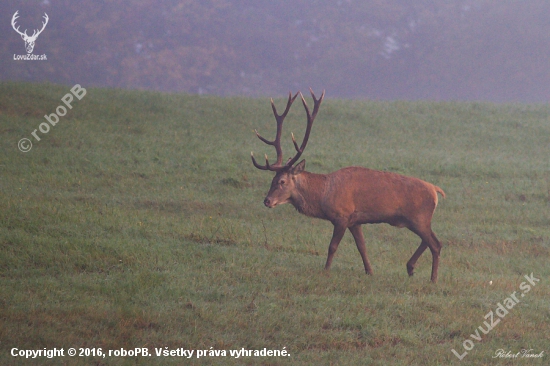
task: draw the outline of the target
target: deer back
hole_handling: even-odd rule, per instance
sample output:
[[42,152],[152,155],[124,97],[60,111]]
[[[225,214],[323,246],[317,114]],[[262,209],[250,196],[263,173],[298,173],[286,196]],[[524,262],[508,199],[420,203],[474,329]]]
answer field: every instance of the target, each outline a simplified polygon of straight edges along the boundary
[[301,212],[307,215],[332,221],[346,219],[352,224],[387,222],[399,226],[406,226],[407,221],[416,221],[415,216],[421,216],[430,219],[437,204],[437,191],[443,192],[440,188],[419,179],[389,172],[385,172],[359,167],[347,167],[326,175],[304,172],[296,177],[296,196],[291,203]]

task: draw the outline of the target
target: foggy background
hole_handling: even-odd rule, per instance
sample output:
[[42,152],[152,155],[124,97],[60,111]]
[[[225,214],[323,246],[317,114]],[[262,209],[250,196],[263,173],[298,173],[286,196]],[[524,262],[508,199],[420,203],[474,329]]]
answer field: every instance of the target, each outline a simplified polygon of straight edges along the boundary
[[[17,1],[0,0],[2,11],[0,15],[1,80],[50,82],[87,87],[97,86],[222,95],[277,96],[311,87],[315,90],[326,89],[329,97],[351,98],[424,100],[476,100],[502,102],[548,102],[550,98],[550,0],[507,1],[501,0],[214,0],[71,1],[67,0]],[[14,61],[14,55],[26,55],[23,39],[11,28],[11,19],[17,9],[20,16],[16,23],[30,35],[34,29],[40,29],[44,11],[49,15],[49,23],[37,40],[33,55],[47,54],[47,61]]]

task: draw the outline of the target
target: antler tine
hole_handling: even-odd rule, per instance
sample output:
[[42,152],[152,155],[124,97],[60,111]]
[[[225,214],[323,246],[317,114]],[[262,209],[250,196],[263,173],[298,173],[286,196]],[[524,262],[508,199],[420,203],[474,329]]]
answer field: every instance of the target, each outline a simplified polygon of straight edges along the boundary
[[266,153],[265,155],[266,161],[266,165],[263,165],[263,166],[257,163],[254,157],[253,152],[251,152],[251,155],[252,161],[255,167],[262,170],[271,170],[269,164],[267,157]]
[[310,92],[314,101],[314,107],[312,115],[312,119],[316,119],[315,118],[325,94],[325,90],[323,90],[322,95],[317,100],[312,89],[310,87]]
[[270,141],[264,138],[260,135],[259,134],[256,129],[254,131],[258,138],[265,143],[269,145],[273,145],[275,141]]
[[302,143],[299,148],[298,145],[293,134],[292,135],[292,140],[297,153],[294,157],[287,162],[286,166],[291,166],[299,159],[305,148],[307,144],[311,130],[313,122],[316,116],[325,94],[324,89],[321,96],[317,99],[314,94],[310,87],[310,92],[314,101],[313,113],[311,113],[305,100],[302,94],[300,92],[301,99],[307,114],[307,124],[306,129]]
[[277,122],[279,122],[279,119],[284,119],[288,113],[290,109],[291,106],[298,95],[300,93],[297,93],[293,98],[291,92],[289,92],[288,101],[287,100],[287,105],[283,114],[279,115],[278,114],[276,108],[274,104],[273,99],[271,99],[271,103],[274,115],[275,115]]
[[34,31],[33,36],[34,38],[35,34],[34,34],[35,32],[37,37],[45,28],[48,23],[49,19],[47,13],[43,13],[46,14],[43,17],[45,21],[46,22],[42,22],[43,26],[41,30],[40,31],[36,30]]
[[258,165],[252,153],[251,155],[253,163],[257,169],[276,171],[283,169],[287,165],[282,165],[283,156],[280,139],[281,139],[282,129],[283,122],[298,94],[292,96],[292,92],[289,92],[289,96],[288,98],[287,105],[284,112],[280,116],[277,112],[273,99],[271,99],[271,103],[273,112],[277,123],[277,127],[276,136],[273,141],[268,140],[263,137],[255,130],[257,137],[263,142],[269,145],[274,146],[276,150],[277,158],[275,164],[271,165],[269,163],[266,155],[266,165]]
[[16,27],[15,26],[15,23],[18,18],[19,18],[18,11],[16,11],[13,16],[12,19],[12,26]]
[[16,29],[16,20],[19,18],[18,11],[16,11],[12,18],[12,23],[11,21],[12,27],[15,31],[21,35],[25,34],[26,36],[26,29],[24,34],[19,30],[20,25],[19,27],[18,25]]

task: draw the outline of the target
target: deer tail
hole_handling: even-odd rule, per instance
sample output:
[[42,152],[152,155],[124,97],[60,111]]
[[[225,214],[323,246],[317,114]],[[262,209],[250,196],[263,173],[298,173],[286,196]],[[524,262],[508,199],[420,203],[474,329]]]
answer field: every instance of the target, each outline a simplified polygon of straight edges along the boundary
[[434,185],[435,190],[436,192],[441,194],[444,199],[446,196],[445,192],[439,187]]

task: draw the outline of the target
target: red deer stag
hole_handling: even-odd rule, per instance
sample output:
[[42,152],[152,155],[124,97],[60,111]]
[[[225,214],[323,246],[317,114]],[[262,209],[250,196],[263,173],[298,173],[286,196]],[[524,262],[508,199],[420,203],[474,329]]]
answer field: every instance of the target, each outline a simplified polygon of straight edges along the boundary
[[354,238],[367,274],[371,275],[373,271],[367,255],[361,224],[387,223],[397,227],[406,227],[421,238],[421,244],[407,263],[407,269],[409,276],[413,275],[415,264],[424,251],[429,248],[432,254],[432,263],[431,282],[437,282],[441,245],[431,228],[431,220],[438,201],[437,192],[445,197],[444,191],[440,188],[422,180],[393,173],[373,170],[361,167],[347,167],[329,174],[316,174],[305,171],[305,159],[294,166],[304,151],[316,116],[325,93],[318,100],[310,88],[314,106],[311,114],[303,95],[299,93],[307,115],[307,125],[302,144],[299,147],[292,133],[292,139],[297,153],[284,164],[281,143],[281,136],[283,121],[298,94],[293,97],[290,92],[285,112],[279,115],[272,99],[271,103],[277,124],[276,137],[272,142],[264,138],[255,131],[260,140],[276,149],[277,159],[274,164],[270,164],[265,154],[266,165],[259,165],[251,152],[252,162],[256,168],[276,172],[264,202],[265,207],[272,208],[280,204],[291,203],[299,212],[308,216],[328,220],[335,226],[329,247],[325,270],[330,269],[333,257],[346,230],[349,229]]

